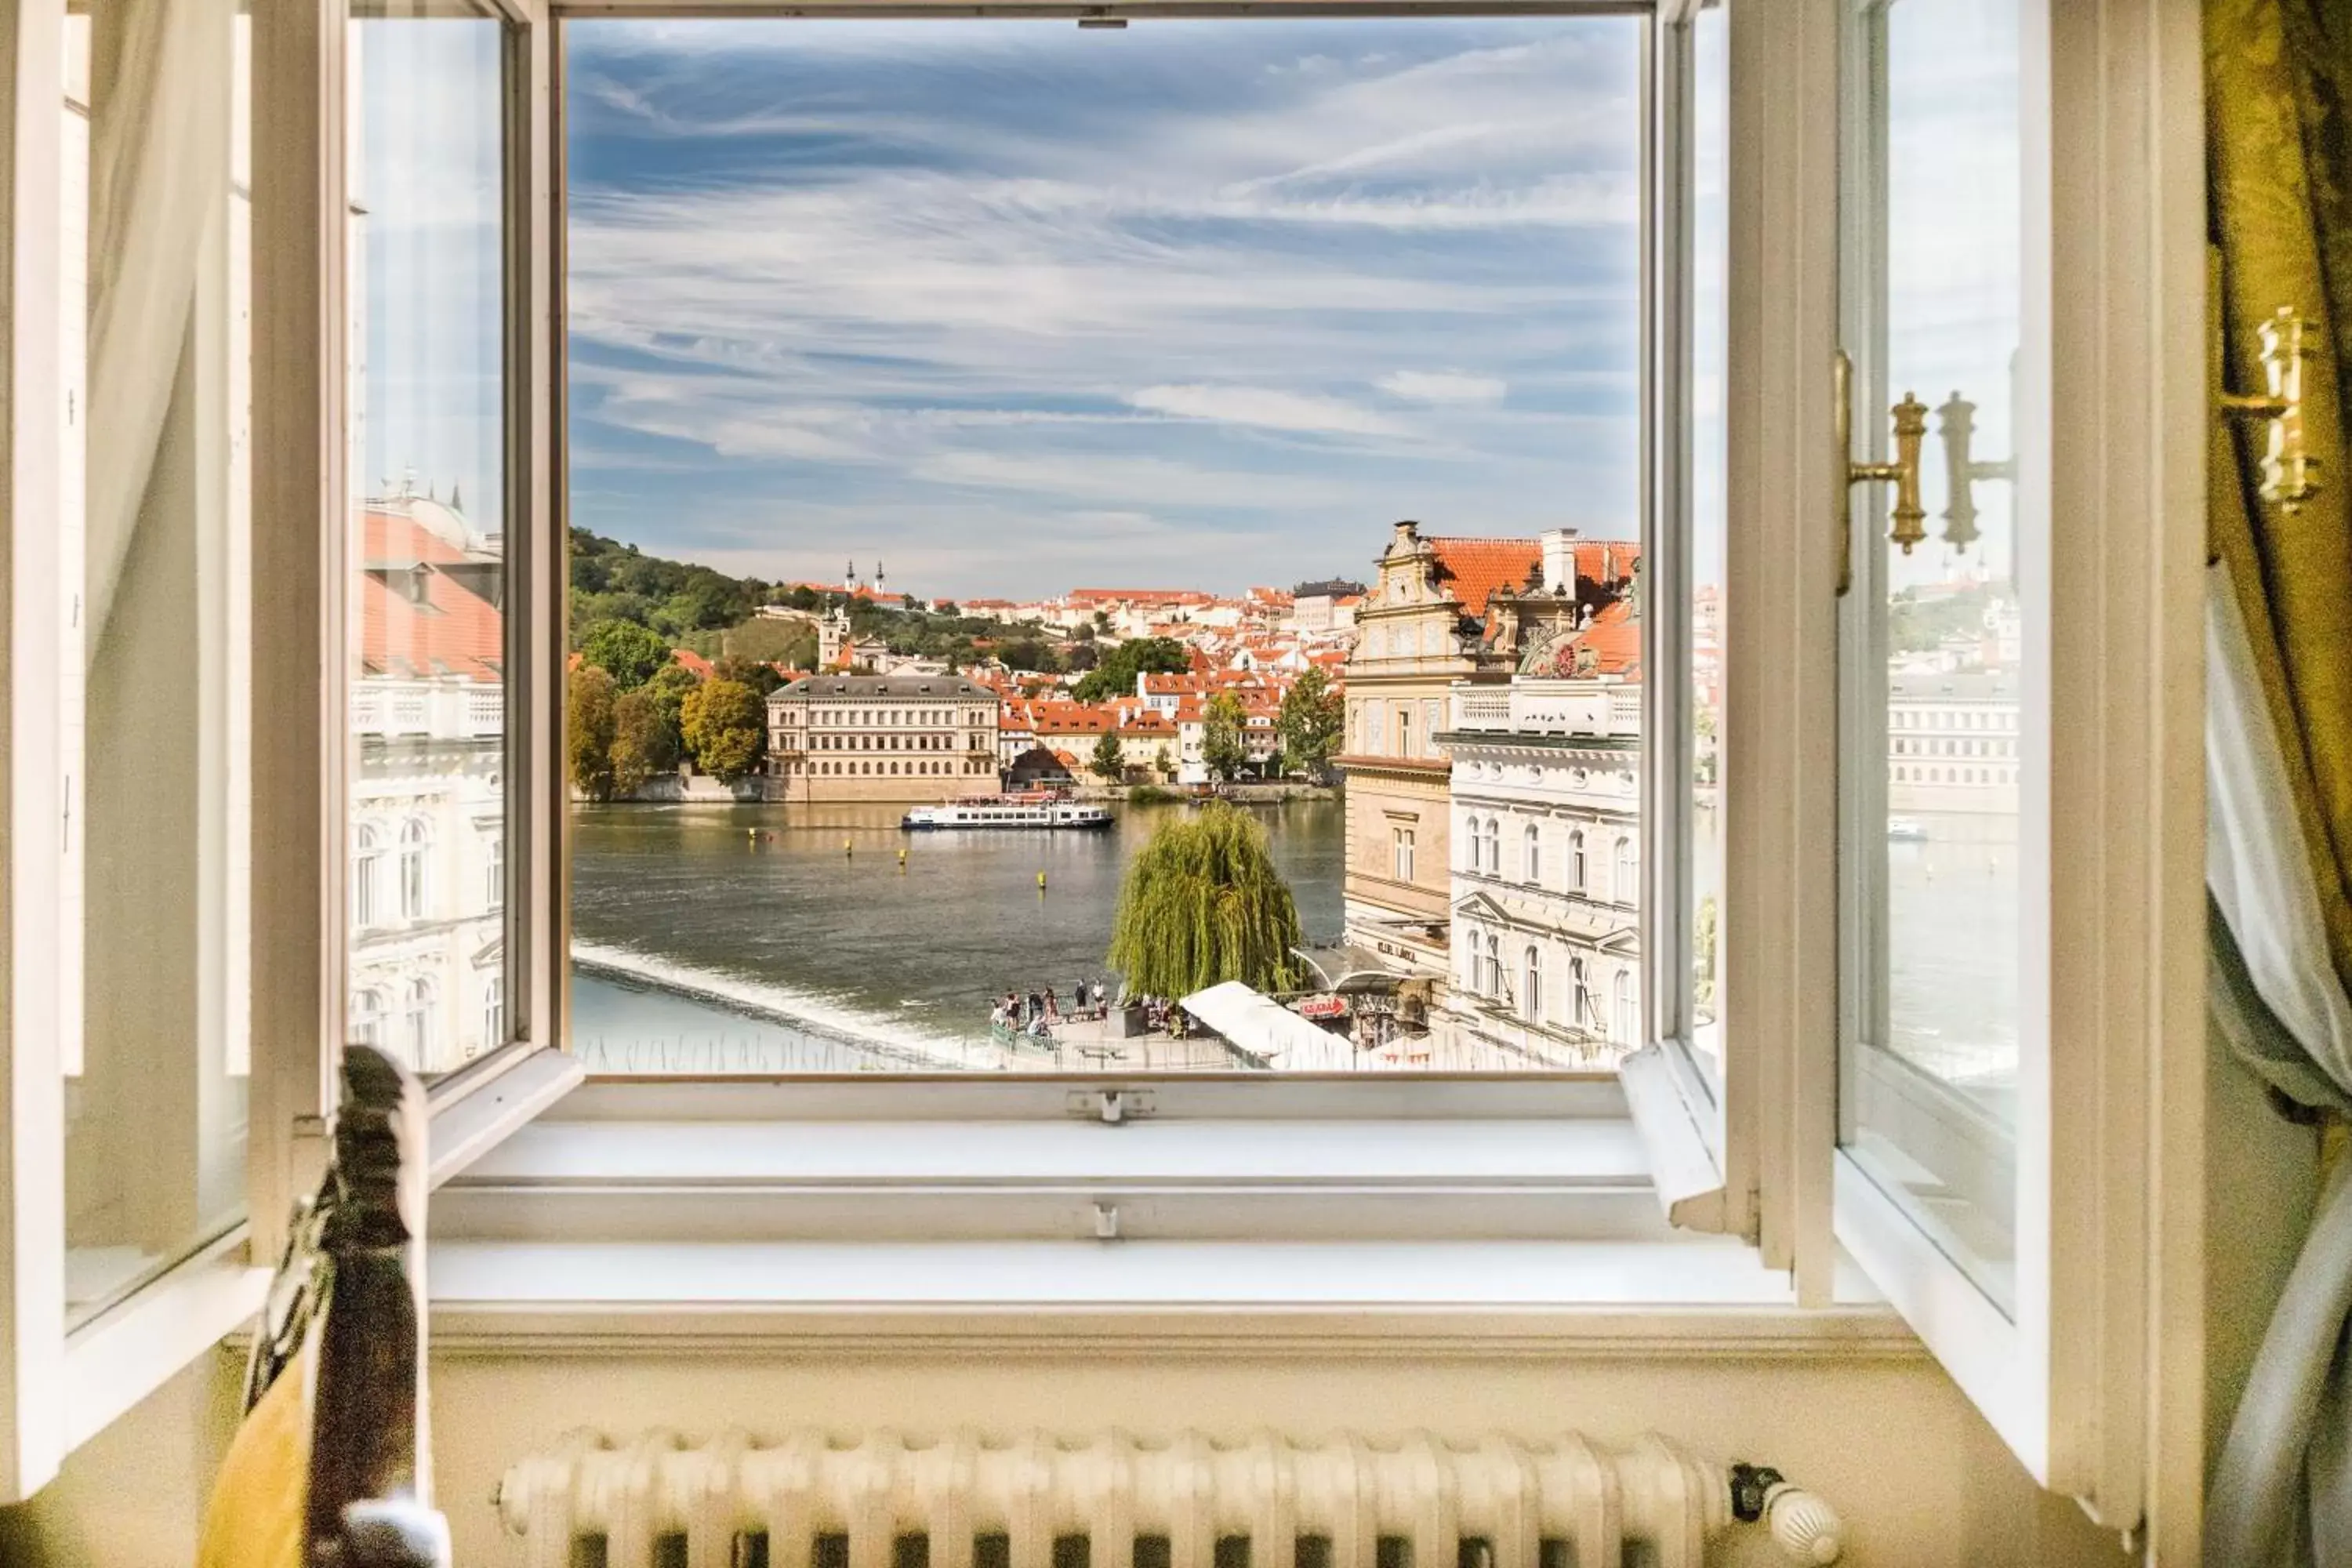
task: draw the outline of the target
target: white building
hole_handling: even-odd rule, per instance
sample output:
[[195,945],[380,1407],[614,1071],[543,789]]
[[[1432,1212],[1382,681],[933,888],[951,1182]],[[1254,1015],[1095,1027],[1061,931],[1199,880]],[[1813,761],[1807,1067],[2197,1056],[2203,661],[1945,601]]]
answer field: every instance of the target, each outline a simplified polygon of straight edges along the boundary
[[1896,813],[1956,813],[2015,816],[2019,810],[2020,706],[2018,676],[2008,671],[1890,675],[1887,689],[1888,810]]
[[385,1047],[425,1072],[446,1072],[505,1042],[504,933],[505,879],[502,563],[491,541],[472,531],[457,510],[425,496],[404,493],[367,505],[362,602],[362,670],[352,691],[352,724],[360,746],[352,805],[349,890],[352,942],[348,1026],[352,1038]]
[[1613,677],[1548,678],[1521,675],[1506,687],[1459,682],[1452,689],[1449,731],[1440,738],[1453,758],[1451,800],[1450,984],[1441,1022],[1468,1049],[1524,1055],[1534,1067],[1607,1066],[1638,1044],[1641,1026],[1640,687]]

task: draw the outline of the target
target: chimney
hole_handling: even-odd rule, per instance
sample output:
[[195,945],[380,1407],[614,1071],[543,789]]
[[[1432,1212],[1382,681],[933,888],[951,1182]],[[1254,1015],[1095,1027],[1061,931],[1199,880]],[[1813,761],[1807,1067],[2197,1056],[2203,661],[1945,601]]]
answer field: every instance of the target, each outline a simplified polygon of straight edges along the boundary
[[1542,587],[1548,593],[1573,596],[1576,591],[1574,542],[1578,531],[1569,528],[1557,528],[1543,531],[1539,536],[1541,551]]

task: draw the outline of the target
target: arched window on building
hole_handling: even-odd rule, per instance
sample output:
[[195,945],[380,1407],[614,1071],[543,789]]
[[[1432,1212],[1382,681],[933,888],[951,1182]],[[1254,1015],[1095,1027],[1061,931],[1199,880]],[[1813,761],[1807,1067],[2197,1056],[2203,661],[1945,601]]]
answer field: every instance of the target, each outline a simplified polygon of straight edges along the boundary
[[1522,987],[1519,1000],[1522,1018],[1530,1023],[1540,1022],[1542,1015],[1542,973],[1540,952],[1535,944],[1529,944],[1524,949]]
[[357,989],[351,995],[347,1033],[351,1042],[373,1046],[383,1045],[384,997],[381,990],[372,987]]
[[505,1032],[503,999],[503,976],[493,973],[488,979],[484,994],[483,1010],[482,1049],[487,1050],[495,1049],[505,1042]]
[[1580,828],[1570,831],[1569,841],[1569,888],[1570,891],[1584,892],[1587,886],[1586,840],[1584,832]]
[[1612,1037],[1617,1043],[1628,1046],[1635,1045],[1638,1027],[1638,1019],[1633,976],[1629,971],[1619,970],[1613,982],[1614,999]]
[[1580,956],[1571,956],[1570,966],[1571,1012],[1570,1020],[1572,1026],[1581,1029],[1590,1029],[1593,1023],[1593,1010],[1586,960]]
[[436,991],[430,979],[419,977],[409,984],[406,1000],[406,1041],[411,1067],[424,1070],[430,1060],[429,1053],[433,1045],[433,1016]]
[[376,924],[381,917],[381,897],[382,853],[378,834],[372,825],[361,824],[355,831],[352,853],[352,919],[355,928],[364,930]]
[[1617,903],[1631,904],[1638,901],[1636,857],[1633,839],[1622,836],[1615,840],[1612,895]]
[[485,877],[486,908],[492,910],[502,910],[505,900],[505,869],[503,832],[494,829],[488,836]]
[[1530,884],[1541,882],[1541,835],[1538,824],[1528,823],[1523,830],[1523,863],[1524,879]]
[[1485,948],[1487,974],[1486,990],[1490,996],[1501,997],[1504,990],[1498,936],[1490,932],[1486,938]]
[[423,818],[412,818],[403,826],[399,861],[401,915],[404,920],[424,919],[427,911],[427,858],[430,843],[430,830]]
[[1501,830],[1499,819],[1490,816],[1486,821],[1487,845],[1487,862],[1486,868],[1490,874],[1497,876],[1501,875],[1500,858]]

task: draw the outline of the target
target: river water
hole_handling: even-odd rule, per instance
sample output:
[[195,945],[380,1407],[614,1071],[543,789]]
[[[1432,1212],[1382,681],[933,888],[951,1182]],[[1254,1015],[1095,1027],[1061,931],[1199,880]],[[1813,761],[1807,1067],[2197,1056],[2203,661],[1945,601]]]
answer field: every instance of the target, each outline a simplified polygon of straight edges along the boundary
[[[591,1071],[674,1073],[816,1071],[994,1066],[986,1022],[992,999],[1007,990],[1102,982],[1112,915],[1125,866],[1160,823],[1186,811],[1181,805],[1122,805],[1108,832],[902,832],[898,804],[577,806],[573,818],[573,1037]],[[1267,829],[1276,863],[1291,886],[1309,943],[1335,941],[1340,930],[1345,809],[1337,800],[1298,800],[1249,810]]]
[[[658,805],[575,807],[573,821],[573,1038],[592,1072],[698,1074],[913,1070],[999,1066],[985,1024],[991,1001],[1006,990],[1114,981],[1103,961],[1123,868],[1160,824],[1184,813],[1181,805],[1122,805],[1108,832],[902,832],[900,805],[876,803],[786,805]],[[1946,1080],[1999,1093],[2015,1071],[2019,1000],[2018,873],[2013,827],[1998,817],[1927,816],[1928,840],[1887,845],[1885,1042],[1898,1055]],[[1301,801],[1252,809],[1294,894],[1309,943],[1332,942],[1340,931],[1345,822],[1339,801]],[[1700,887],[1719,889],[1715,837],[1703,815],[1695,841]]]

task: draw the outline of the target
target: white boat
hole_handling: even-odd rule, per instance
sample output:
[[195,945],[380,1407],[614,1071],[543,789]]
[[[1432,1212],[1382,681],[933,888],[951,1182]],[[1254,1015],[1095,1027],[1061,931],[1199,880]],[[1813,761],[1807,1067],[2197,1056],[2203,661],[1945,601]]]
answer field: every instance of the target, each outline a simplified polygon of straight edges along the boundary
[[1903,816],[1890,816],[1887,823],[1887,838],[1896,841],[1924,841],[1929,837],[1926,826],[1916,819]]
[[1111,826],[1112,815],[1106,806],[1075,801],[1056,792],[1042,791],[963,798],[937,805],[913,807],[902,817],[901,827],[906,830],[969,829],[1102,829]]

